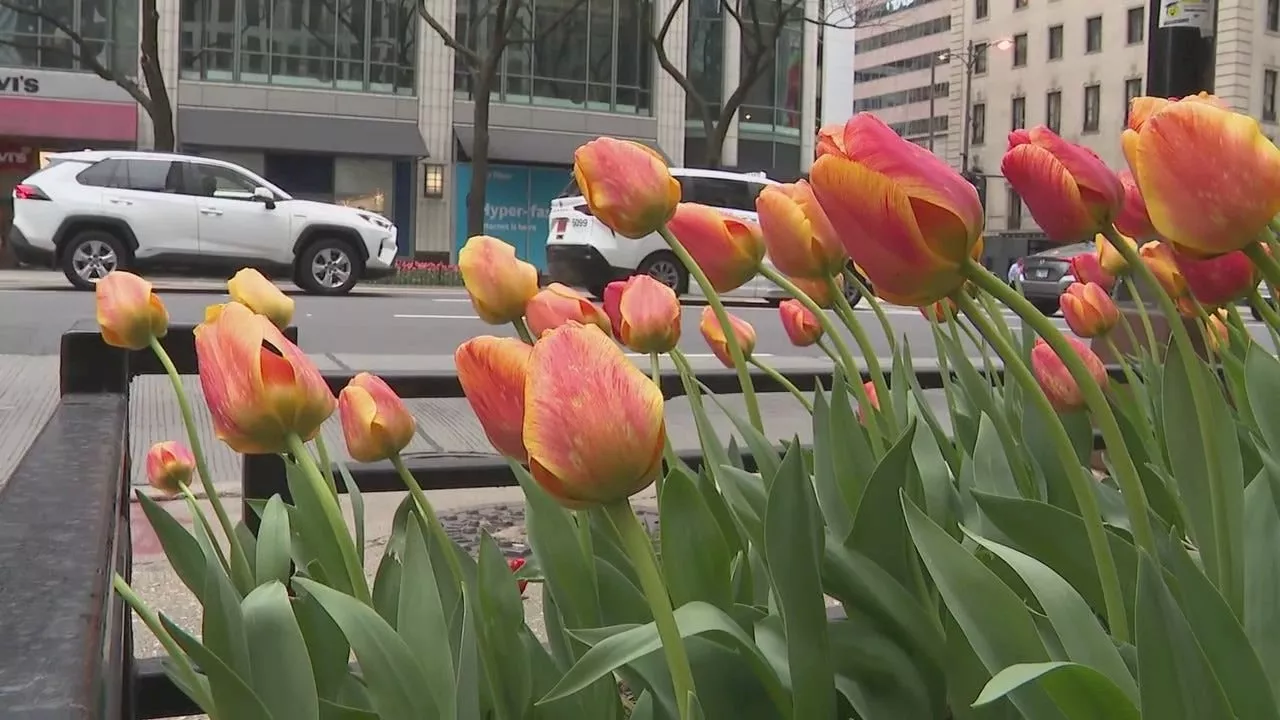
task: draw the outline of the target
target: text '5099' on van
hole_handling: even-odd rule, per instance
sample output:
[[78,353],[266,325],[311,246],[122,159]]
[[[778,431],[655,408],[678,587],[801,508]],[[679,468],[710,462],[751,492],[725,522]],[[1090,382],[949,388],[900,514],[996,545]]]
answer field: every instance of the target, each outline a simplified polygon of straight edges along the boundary
[[[552,281],[584,289],[597,298],[602,297],[606,284],[637,274],[647,274],[672,288],[679,295],[700,294],[696,286],[691,288],[688,273],[658,233],[634,240],[618,235],[593,215],[574,179],[551,204],[547,248],[548,275]],[[779,184],[763,174],[673,167],[670,174],[680,183],[683,201],[706,205],[753,222],[757,221],[756,198],[764,187]],[[762,299],[775,304],[786,298],[786,293],[764,277],[758,276],[726,296],[741,299]],[[846,284],[846,293],[852,305],[860,299],[856,289]]]

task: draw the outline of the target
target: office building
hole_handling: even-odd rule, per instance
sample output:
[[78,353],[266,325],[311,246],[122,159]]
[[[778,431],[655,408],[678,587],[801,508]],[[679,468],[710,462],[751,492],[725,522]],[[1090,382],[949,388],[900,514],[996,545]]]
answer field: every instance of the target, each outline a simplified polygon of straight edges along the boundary
[[[399,227],[403,254],[450,259],[466,238],[465,209],[475,135],[471,74],[457,52],[419,18],[417,0],[159,0],[159,59],[173,105],[179,150],[233,160],[301,197],[346,203],[382,213]],[[567,187],[574,148],[595,136],[610,135],[638,140],[659,149],[673,164],[699,165],[708,154],[699,116],[680,84],[659,66],[648,32],[672,9],[674,0],[522,0],[518,24],[533,34],[506,49],[491,93],[486,231],[512,242],[531,262],[542,263],[549,201]],[[150,147],[150,118],[125,90],[93,74],[51,22],[0,7],[0,52],[0,199],[49,152],[71,148]],[[764,71],[725,134],[721,164],[790,179],[808,168],[816,119],[817,78],[819,27],[795,18],[780,33],[775,62]],[[715,103],[736,88],[751,50],[740,29],[713,0],[679,3],[664,47],[671,64],[687,75],[705,101]],[[139,0],[65,0],[73,28],[90,41],[105,68],[138,75]],[[493,20],[489,0],[426,0],[431,17],[445,19],[463,45],[485,54]],[[809,17],[817,17],[818,0],[807,0]]]

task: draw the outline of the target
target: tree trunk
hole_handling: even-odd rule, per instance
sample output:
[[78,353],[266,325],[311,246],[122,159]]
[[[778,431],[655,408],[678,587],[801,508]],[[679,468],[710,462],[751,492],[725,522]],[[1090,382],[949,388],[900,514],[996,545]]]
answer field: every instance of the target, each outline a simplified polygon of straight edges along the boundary
[[484,234],[487,179],[489,163],[489,125],[491,89],[494,73],[490,68],[490,63],[485,63],[484,67],[476,74],[473,90],[474,111],[473,122],[473,142],[471,152],[471,175],[470,186],[467,198],[467,229],[468,237]]
[[727,124],[708,123],[704,125],[706,140],[704,160],[706,169],[721,169],[723,158],[723,148],[727,131]]
[[172,104],[167,91],[159,58],[159,48],[158,31],[159,15],[157,7],[157,0],[142,0],[142,22],[140,42],[141,60],[141,70],[146,87],[149,100],[146,110],[152,122],[154,149],[158,151],[173,151],[176,147],[176,140]]

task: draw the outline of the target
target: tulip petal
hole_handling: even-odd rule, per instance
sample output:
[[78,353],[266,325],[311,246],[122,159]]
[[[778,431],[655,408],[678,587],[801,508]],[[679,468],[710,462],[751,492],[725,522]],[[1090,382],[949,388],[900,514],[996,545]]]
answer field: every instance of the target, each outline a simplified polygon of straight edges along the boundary
[[1047,236],[1055,242],[1064,243],[1078,241],[1082,234],[1094,235],[1098,222],[1088,214],[1078,187],[1065,165],[1048,150],[1033,144],[1025,144],[1013,148],[1005,155],[1001,165],[1002,173],[1011,185],[1018,189],[1023,201]]
[[532,352],[530,346],[516,339],[479,336],[465,342],[455,350],[455,363],[459,382],[490,443],[502,454],[522,462],[528,458],[522,437],[525,410],[524,405],[525,386]]
[[1030,130],[1030,136],[1034,144],[1047,150],[1063,165],[1067,173],[1073,180],[1083,196],[1093,194],[1094,198],[1084,197],[1086,201],[1101,202],[1118,208],[1123,196],[1123,187],[1117,175],[1091,149],[1065,140],[1043,125]]

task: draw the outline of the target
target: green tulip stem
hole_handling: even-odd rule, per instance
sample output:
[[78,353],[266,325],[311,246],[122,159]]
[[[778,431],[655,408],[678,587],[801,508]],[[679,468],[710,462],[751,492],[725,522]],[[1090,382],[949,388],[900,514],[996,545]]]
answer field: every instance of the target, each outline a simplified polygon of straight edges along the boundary
[[1020,344],[1020,339],[1012,331],[1005,319],[998,301],[988,293],[977,293],[978,299],[982,307],[986,309],[988,315],[1002,335],[1016,346]]
[[363,548],[357,549],[348,529],[337,498],[329,492],[322,473],[306,444],[297,434],[291,433],[286,437],[286,448],[301,471],[318,505],[339,549],[348,581],[351,585],[351,595],[367,605],[371,605],[372,600],[358,552],[363,552]]
[[511,322],[521,340],[527,344],[532,346],[535,342],[530,329],[524,317],[520,317]]
[[1129,642],[1129,632],[1119,573],[1112,553],[1095,492],[1091,484],[1095,482],[1091,474],[1079,460],[1070,437],[1044,392],[1016,348],[1001,334],[976,301],[962,291],[953,296],[958,305],[1003,359],[1006,372],[1023,387],[1025,399],[1034,404],[1049,421],[1047,427],[1061,463],[1068,471],[1067,475],[1084,523],[1089,544],[1098,570],[1109,628],[1113,636],[1121,642]]
[[1145,356],[1144,346],[1138,336],[1135,332],[1127,316],[1122,314],[1117,325],[1123,331],[1135,357],[1141,358]]
[[[786,277],[772,267],[762,265],[760,273],[805,306],[821,326],[825,335],[835,346],[845,370],[846,378],[855,373],[860,375],[859,366],[855,361],[849,348],[824,309]],[[881,418],[891,418],[887,414],[870,412],[875,407],[863,383],[859,381],[851,383],[861,406],[865,408],[864,415],[872,419],[867,424],[872,443],[878,448],[886,447],[883,430],[880,426]],[[876,373],[870,373],[877,392],[877,399],[883,400],[883,407],[888,408],[890,396],[887,391],[887,387],[882,388],[884,381],[882,376],[876,384]],[[874,353],[870,353],[866,359],[868,364],[875,360]]]
[[867,302],[875,314],[885,336],[891,355],[896,355],[897,349],[896,339],[893,327],[879,300],[853,269],[846,267],[842,273],[845,280],[851,284]]
[[[1159,358],[1157,341],[1155,335],[1154,330],[1146,304],[1140,292],[1138,283],[1135,278],[1129,277],[1125,281],[1129,286],[1132,295],[1147,339],[1147,351],[1155,358]],[[1160,286],[1156,284],[1158,291],[1162,292]]]
[[393,466],[401,478],[413,499],[419,514],[425,523],[428,530],[440,544],[451,573],[458,582],[462,582],[463,576],[460,564],[456,555],[453,551],[451,542],[443,526],[440,522],[431,504],[421,486],[411,472],[404,463],[402,458],[398,452],[390,458]]
[[628,499],[602,505],[619,533],[625,550],[632,562],[651,610],[672,679],[680,720],[691,720],[689,697],[696,693],[691,667],[674,613],[669,594],[662,577],[653,549],[652,541],[636,516]]
[[821,338],[816,342],[816,346],[820,349],[836,364],[843,364],[837,353],[826,343]]
[[[228,543],[231,556],[231,575],[237,587],[246,594],[254,587],[254,578],[243,548],[235,532],[235,528],[216,490],[195,421],[192,408],[179,374],[171,358],[158,339],[153,337],[150,342],[150,347],[163,366],[169,378],[176,396],[192,453],[196,461],[197,471],[203,489],[208,498]],[[217,538],[210,538],[215,544]]]
[[[835,311],[849,330],[864,357],[871,380],[875,386],[878,398],[888,398],[888,384],[875,348],[865,330],[857,318],[852,307],[833,277],[827,277],[826,281],[827,287],[833,298]],[[882,403],[881,415],[886,418],[891,432],[896,429],[897,423],[891,403]],[[892,332],[886,335],[892,343]]]
[[133,590],[123,576],[117,573],[113,578],[113,588],[130,607],[147,628],[151,631],[169,655],[174,665],[175,672],[181,677],[185,685],[184,691],[196,694],[193,699],[202,710],[214,710],[213,700],[205,689],[208,685],[202,685],[188,655],[183,651],[160,621],[157,615]]
[[1127,508],[1136,544],[1156,557],[1157,550],[1143,485],[1112,409],[1100,386],[1090,373],[1083,360],[1061,332],[1019,292],[1009,286],[976,261],[966,260],[962,272],[974,283],[1013,310],[1041,337],[1048,343],[1061,360],[1079,387],[1102,435],[1115,469],[1115,476]]
[[1255,288],[1250,291],[1249,298],[1250,304],[1264,320],[1270,334],[1275,352],[1280,352],[1280,316],[1272,305],[1263,298],[1258,290]]
[[1103,338],[1105,345],[1118,364],[1119,364],[1129,386],[1135,389],[1140,387],[1139,380],[1127,359],[1115,343],[1110,333],[1107,333]]
[[181,493],[191,513],[199,523],[203,531],[208,537],[218,559],[223,568],[230,572],[230,566],[221,546],[216,540],[216,536],[207,517],[200,507],[197,499],[191,490],[189,484],[182,484]]
[[695,280],[713,312],[723,332],[726,345],[741,387],[749,421],[755,429],[763,431],[763,424],[758,401],[746,361],[746,357],[730,322],[723,301],[703,271],[687,251],[665,225],[658,230],[670,249],[682,263],[689,274]]
[[[662,385],[661,380],[661,355],[657,352],[650,352],[651,368],[651,379],[661,392]],[[669,435],[664,432],[663,441],[664,445],[663,454],[669,472],[676,466],[677,459],[670,441]],[[655,491],[660,498],[661,495],[664,477],[660,472],[655,482]]]
[[337,494],[337,487],[332,467],[332,461],[322,434],[317,434],[315,440],[321,471],[331,492],[336,496]]
[[804,392],[774,368],[754,358],[750,358],[748,362],[755,367],[763,372],[794,396],[811,415],[813,411],[813,407],[811,402]]
[[[1259,270],[1265,279],[1272,288],[1280,285],[1280,264],[1273,256],[1269,254],[1259,245],[1254,242],[1244,248],[1244,252]],[[1273,301],[1277,299],[1273,295]]]

